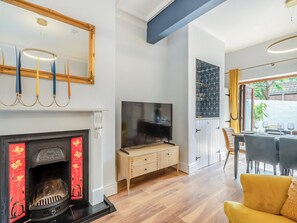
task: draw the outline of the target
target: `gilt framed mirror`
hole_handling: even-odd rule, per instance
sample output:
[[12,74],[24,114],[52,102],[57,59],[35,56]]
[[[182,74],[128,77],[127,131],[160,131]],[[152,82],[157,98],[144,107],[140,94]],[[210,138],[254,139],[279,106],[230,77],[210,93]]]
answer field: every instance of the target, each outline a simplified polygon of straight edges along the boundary
[[[70,80],[72,82],[87,84],[94,84],[95,30],[95,26],[69,17],[50,9],[22,0],[2,0],[0,4],[0,74],[16,75],[16,59],[15,54],[16,48],[22,52],[21,67],[21,75],[27,77],[36,77],[37,65],[39,70],[39,78],[52,79],[51,68],[51,59],[55,58],[57,77],[57,81],[68,81],[68,76],[66,73],[66,63],[69,68]],[[38,58],[38,65],[35,58]]]

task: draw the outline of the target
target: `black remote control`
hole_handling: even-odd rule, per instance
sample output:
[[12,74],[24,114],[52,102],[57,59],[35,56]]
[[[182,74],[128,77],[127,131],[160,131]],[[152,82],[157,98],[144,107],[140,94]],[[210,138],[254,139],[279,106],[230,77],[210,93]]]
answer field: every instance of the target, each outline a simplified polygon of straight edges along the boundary
[[120,148],[121,151],[129,155],[129,152],[124,148]]
[[175,146],[175,144],[168,141],[164,141],[165,144],[169,144]]

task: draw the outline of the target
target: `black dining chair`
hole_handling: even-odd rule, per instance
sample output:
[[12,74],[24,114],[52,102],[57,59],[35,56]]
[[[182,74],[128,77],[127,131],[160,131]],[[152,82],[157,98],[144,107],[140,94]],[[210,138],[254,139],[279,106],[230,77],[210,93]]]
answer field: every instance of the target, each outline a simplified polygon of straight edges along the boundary
[[281,174],[284,175],[293,175],[293,171],[296,170],[297,170],[297,139],[295,138],[289,138],[281,137],[279,140],[279,154],[280,158]]
[[255,173],[260,173],[259,166],[259,162],[261,162],[272,165],[274,170],[274,175],[276,175],[276,167],[279,162],[279,156],[276,141],[274,137],[268,136],[256,135],[246,134],[244,135],[245,139],[246,150],[247,168],[247,173],[249,173],[249,163],[253,161],[255,161],[257,165],[255,167]]

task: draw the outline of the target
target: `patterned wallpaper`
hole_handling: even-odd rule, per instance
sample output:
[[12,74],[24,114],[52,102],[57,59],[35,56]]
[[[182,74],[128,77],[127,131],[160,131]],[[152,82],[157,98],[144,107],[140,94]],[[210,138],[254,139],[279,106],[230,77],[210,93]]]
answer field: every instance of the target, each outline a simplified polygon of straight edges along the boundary
[[216,66],[200,60],[196,59],[196,117],[220,117],[220,67]]

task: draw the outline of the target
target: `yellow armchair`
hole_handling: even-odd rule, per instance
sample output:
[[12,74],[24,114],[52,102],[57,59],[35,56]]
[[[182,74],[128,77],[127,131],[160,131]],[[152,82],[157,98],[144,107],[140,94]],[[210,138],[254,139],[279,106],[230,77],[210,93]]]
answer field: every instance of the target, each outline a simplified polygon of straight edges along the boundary
[[288,196],[287,194],[292,180],[292,177],[259,175],[241,174],[241,182],[243,190],[243,203],[232,202],[227,200],[224,205],[224,209],[225,213],[229,219],[229,223],[297,223],[285,217],[280,215],[281,209]]

